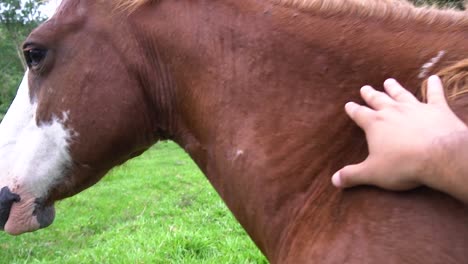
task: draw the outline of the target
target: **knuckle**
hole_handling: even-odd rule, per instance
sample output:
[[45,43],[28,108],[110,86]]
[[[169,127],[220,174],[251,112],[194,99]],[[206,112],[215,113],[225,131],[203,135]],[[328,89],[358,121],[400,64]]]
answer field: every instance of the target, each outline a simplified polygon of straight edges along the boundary
[[355,117],[356,115],[360,115],[359,114],[362,110],[362,106],[360,105],[355,105],[351,107],[349,111],[349,113],[351,117]]
[[392,91],[392,96],[397,99],[401,99],[405,95],[404,91],[397,89],[396,89]]
[[357,118],[361,118],[366,117],[366,119],[368,115],[367,112],[367,108],[363,106],[358,106],[354,111],[353,116]]
[[376,101],[378,99],[379,95],[376,91],[372,91],[368,93],[368,96],[370,97],[368,97],[370,101]]
[[380,111],[378,112],[374,115],[372,116],[371,121],[376,122],[381,122],[385,121],[387,114],[385,111]]

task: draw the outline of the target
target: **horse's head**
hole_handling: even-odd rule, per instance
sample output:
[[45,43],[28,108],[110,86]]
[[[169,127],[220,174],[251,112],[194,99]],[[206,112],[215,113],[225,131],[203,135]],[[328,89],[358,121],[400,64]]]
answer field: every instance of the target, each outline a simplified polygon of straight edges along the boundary
[[126,23],[124,14],[116,15],[117,11],[106,4],[114,1],[69,1],[65,0],[54,17],[33,31],[24,43],[24,55],[29,68],[24,77],[14,101],[0,126],[0,228],[11,234],[19,234],[51,225],[54,218],[54,201],[73,195],[95,183],[111,168],[142,152],[157,140],[161,127],[155,121],[159,117],[150,115],[153,101],[152,95],[145,89],[146,81],[139,72],[146,70],[142,65],[145,58],[138,55],[138,45],[133,36],[131,26]]

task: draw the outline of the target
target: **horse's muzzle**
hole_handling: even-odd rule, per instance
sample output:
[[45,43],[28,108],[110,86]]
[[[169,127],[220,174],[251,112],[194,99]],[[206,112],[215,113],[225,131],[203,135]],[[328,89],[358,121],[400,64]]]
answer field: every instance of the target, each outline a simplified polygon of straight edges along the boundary
[[11,208],[14,202],[19,202],[20,200],[20,196],[14,193],[12,193],[8,187],[3,187],[0,191],[0,230],[4,230],[5,225],[8,219],[10,214]]

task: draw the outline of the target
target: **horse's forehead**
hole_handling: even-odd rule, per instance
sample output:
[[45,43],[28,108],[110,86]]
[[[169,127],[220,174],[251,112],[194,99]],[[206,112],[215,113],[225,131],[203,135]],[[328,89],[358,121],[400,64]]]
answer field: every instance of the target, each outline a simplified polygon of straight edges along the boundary
[[[56,41],[67,34],[75,31],[83,26],[86,20],[85,16],[78,15],[77,13],[72,10],[69,14],[64,13],[56,14],[48,20],[43,23],[31,32],[26,42],[30,41],[33,42],[37,41],[42,42],[48,41],[52,43]],[[47,43],[42,44],[48,44]]]
[[70,15],[85,16],[88,10],[90,5],[88,0],[63,0],[56,10],[54,14],[54,16],[61,17],[63,16],[65,18]]
[[114,1],[70,0],[63,0],[51,18],[50,18],[37,28],[30,34],[30,37],[37,37],[51,39],[62,37],[69,33],[76,32],[83,29],[91,30],[95,30],[99,28],[107,28],[113,24],[112,20],[116,13]]

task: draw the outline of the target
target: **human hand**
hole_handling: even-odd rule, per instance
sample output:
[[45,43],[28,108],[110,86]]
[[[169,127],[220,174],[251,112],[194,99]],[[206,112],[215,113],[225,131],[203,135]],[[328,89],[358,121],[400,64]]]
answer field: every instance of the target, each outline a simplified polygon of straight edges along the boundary
[[347,166],[341,169],[333,175],[332,182],[336,187],[344,188],[359,185],[373,185],[392,190],[407,190],[424,184],[433,183],[438,173],[437,163],[432,156],[435,142],[440,138],[462,130],[466,130],[466,126],[451,110],[446,101],[441,81],[437,76],[432,76],[428,79],[427,104],[419,102],[414,96],[393,79],[385,81],[384,86],[386,93],[377,91],[369,86],[364,86],[361,90],[361,95],[368,107],[351,102],[346,104],[345,109],[350,118],[365,131],[370,155],[361,163]]

